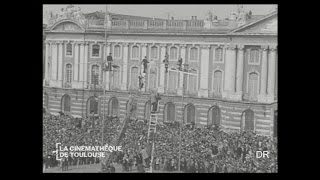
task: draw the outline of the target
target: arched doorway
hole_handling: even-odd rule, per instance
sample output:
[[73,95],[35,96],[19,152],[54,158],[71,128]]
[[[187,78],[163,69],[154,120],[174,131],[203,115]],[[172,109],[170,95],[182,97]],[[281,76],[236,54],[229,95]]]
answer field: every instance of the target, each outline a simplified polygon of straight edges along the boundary
[[273,132],[273,136],[276,137],[277,137],[277,118],[278,114],[277,116],[278,111],[276,109],[274,112],[274,121]]
[[67,94],[66,94],[62,97],[61,106],[61,111],[65,113],[70,113],[71,106],[70,103],[71,99],[69,95]]
[[92,97],[89,98],[87,102],[87,115],[94,113],[94,115],[98,114],[98,102],[97,98],[92,96]]
[[208,112],[208,116],[207,125],[211,126],[210,125],[220,126],[221,120],[221,115],[220,115],[221,113],[220,108],[217,106],[212,106],[209,110]]
[[189,104],[185,107],[184,112],[184,122],[186,122],[188,124],[195,124],[195,106],[193,104]]
[[145,105],[144,118],[148,120],[149,120],[150,116],[150,114],[151,110],[150,112],[151,106],[151,101],[150,100],[146,102]]
[[244,131],[254,131],[254,112],[250,109],[245,110],[242,114],[242,123],[241,123],[242,125],[241,126]]
[[119,103],[117,98],[114,97],[110,99],[109,104],[108,114],[112,116],[118,116],[119,110]]
[[165,116],[164,121],[165,122],[174,122],[175,120],[175,105],[172,103],[170,102],[165,105],[164,118]]

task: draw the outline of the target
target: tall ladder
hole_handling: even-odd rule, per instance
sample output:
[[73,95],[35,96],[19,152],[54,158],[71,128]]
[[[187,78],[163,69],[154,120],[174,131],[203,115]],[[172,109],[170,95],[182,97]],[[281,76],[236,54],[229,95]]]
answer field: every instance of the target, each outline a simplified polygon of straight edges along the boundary
[[156,132],[156,127],[158,120],[159,104],[159,102],[158,101],[157,110],[156,112],[151,112],[150,117],[148,129],[147,143],[151,143],[149,142],[152,141],[151,158],[149,171],[148,169],[146,172],[151,173],[152,173],[153,169],[153,159],[155,145],[154,144],[154,139]]

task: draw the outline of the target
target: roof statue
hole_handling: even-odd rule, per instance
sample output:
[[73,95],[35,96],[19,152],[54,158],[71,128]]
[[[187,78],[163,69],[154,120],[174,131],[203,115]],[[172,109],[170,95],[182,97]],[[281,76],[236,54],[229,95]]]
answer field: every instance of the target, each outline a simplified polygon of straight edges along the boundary
[[61,8],[60,12],[57,12],[59,13],[55,15],[57,16],[50,15],[50,19],[49,24],[51,25],[61,20],[68,19],[70,19],[78,22],[83,25],[86,23],[85,17],[84,16],[82,12],[80,7],[76,7],[72,5],[69,5],[65,8]]
[[206,20],[211,21],[213,20],[213,15],[212,11],[209,10],[206,15]]

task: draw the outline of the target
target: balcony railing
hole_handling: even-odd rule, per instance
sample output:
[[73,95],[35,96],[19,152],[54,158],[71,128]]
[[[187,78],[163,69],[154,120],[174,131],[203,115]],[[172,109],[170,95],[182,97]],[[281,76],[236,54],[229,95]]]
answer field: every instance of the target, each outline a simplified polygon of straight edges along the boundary
[[[193,30],[208,29],[205,25],[206,22],[203,20],[112,20],[111,23],[111,27],[107,27],[107,28],[112,29],[145,29],[174,30]],[[92,19],[89,20],[87,20],[87,27],[90,28],[104,28],[104,23],[105,23],[103,19],[96,20]],[[222,24],[218,23],[214,23],[213,22],[211,26],[209,26],[211,29],[216,28],[220,28],[220,26],[224,28],[229,26],[231,24],[227,22],[222,22]]]
[[57,17],[59,18],[48,20],[48,29],[55,23],[62,20],[68,19],[73,19],[80,22],[84,27],[89,28],[97,28],[102,29],[106,27],[109,29],[149,29],[156,30],[154,29],[165,30],[193,30],[226,29],[230,28],[231,29],[237,27],[237,21],[224,21],[226,20],[212,21],[213,22],[202,20],[156,20],[152,19],[144,20],[116,20],[106,21],[103,19],[79,19],[72,17]]

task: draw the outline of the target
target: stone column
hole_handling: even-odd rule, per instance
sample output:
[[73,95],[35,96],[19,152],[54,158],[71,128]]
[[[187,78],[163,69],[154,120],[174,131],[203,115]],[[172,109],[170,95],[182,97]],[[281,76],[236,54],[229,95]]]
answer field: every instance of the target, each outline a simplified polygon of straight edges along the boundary
[[165,60],[166,50],[166,44],[160,44],[160,55],[161,53],[160,60],[160,73],[159,71],[160,79],[160,84],[158,90],[159,88],[158,92],[160,93],[164,93],[165,81],[165,66],[163,62],[164,58]]
[[45,42],[45,80],[48,81],[49,77],[48,64],[49,60],[48,56],[49,57],[48,53],[49,55],[49,47],[50,47],[48,42]]
[[243,79],[244,57],[244,49],[243,45],[239,46],[238,45],[237,64],[236,83],[236,94],[234,98],[236,100],[241,101],[242,99],[243,90],[242,92],[243,86]]
[[73,80],[72,87],[76,88],[80,88],[79,77],[79,62],[80,64],[79,59],[79,43],[74,43],[74,58],[73,73]]
[[74,71],[73,75],[74,77],[74,81],[78,81],[79,79],[79,43],[75,43],[74,46],[75,46],[74,49]]
[[276,51],[276,47],[274,46],[272,47],[270,47],[269,55],[268,66],[268,87],[267,91],[268,95],[267,102],[270,103],[274,101],[274,96],[275,78],[275,67]]
[[52,61],[51,59],[52,64],[51,79],[55,81],[57,80],[57,74],[58,66],[57,51],[57,44],[58,43],[54,42],[50,45],[52,45]]
[[222,94],[223,98],[232,99],[233,99],[233,95],[235,94],[235,85],[236,59],[236,55],[235,46],[233,45],[228,45],[226,50],[225,63],[225,74],[224,78],[225,82],[224,90]]
[[80,46],[79,50],[80,48],[79,61],[79,81],[78,79],[79,83],[79,88],[83,89],[81,88],[83,88],[84,78],[84,55],[85,57],[84,48],[84,42],[83,42],[79,44],[81,45]]
[[198,96],[203,97],[208,97],[208,84],[209,66],[209,45],[201,45],[201,54],[200,65],[201,63],[200,70],[200,89],[198,95]]
[[[181,96],[183,92],[183,87],[184,73],[180,72],[179,73],[179,87],[177,93],[177,94]],[[186,60],[185,61],[186,55],[186,45],[184,44],[182,45],[180,45],[181,50],[181,54],[180,55],[182,59],[182,64],[184,64]],[[182,68],[184,67],[183,65]]]
[[63,69],[63,55],[64,51],[63,50],[63,46],[64,42],[60,41],[62,42],[59,42],[58,47],[59,56],[58,57],[58,87],[61,87],[63,83],[63,73],[64,75],[63,71],[64,67]]
[[262,51],[261,68],[261,75],[260,88],[260,92],[258,96],[258,102],[265,102],[266,100],[265,101],[267,90],[267,74],[268,69],[267,52],[268,54],[267,49],[269,47],[265,46],[262,46]]
[[127,81],[128,73],[128,59],[129,51],[128,53],[129,47],[128,49],[129,45],[128,43],[124,43],[123,46],[123,62],[122,73],[123,71],[122,76],[122,78],[123,82],[122,80],[121,90],[123,90],[127,91],[128,85]]
[[84,88],[89,87],[87,86],[89,81],[88,78],[88,71],[90,72],[88,69],[88,54],[89,50],[88,52],[89,43],[87,41],[84,45],[84,80],[83,78],[84,84]]

